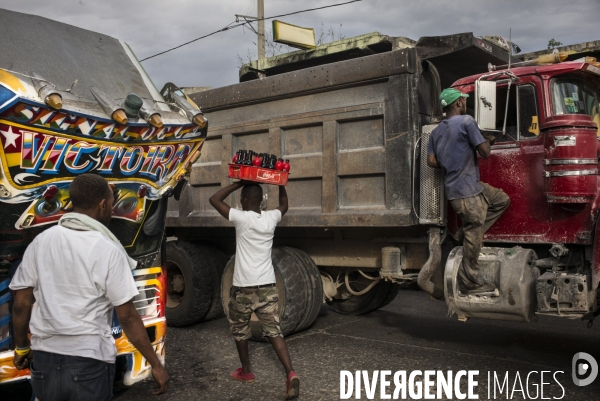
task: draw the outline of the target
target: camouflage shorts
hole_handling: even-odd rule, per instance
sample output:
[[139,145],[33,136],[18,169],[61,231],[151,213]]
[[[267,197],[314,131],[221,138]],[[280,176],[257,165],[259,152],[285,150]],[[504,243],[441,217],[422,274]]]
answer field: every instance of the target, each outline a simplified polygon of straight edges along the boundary
[[230,296],[228,316],[231,332],[235,339],[239,341],[248,339],[252,336],[251,332],[250,323],[251,316],[254,311],[260,323],[263,335],[266,337],[282,337],[278,312],[278,302],[279,298],[276,286],[271,286],[259,288],[245,288],[233,286],[230,290]]

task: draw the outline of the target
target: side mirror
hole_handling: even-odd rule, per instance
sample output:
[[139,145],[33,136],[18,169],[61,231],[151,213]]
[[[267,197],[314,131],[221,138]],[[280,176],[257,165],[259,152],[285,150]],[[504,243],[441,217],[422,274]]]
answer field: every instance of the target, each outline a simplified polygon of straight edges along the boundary
[[480,129],[489,129],[493,130],[496,129],[496,81],[482,81],[478,80],[475,84],[475,117]]

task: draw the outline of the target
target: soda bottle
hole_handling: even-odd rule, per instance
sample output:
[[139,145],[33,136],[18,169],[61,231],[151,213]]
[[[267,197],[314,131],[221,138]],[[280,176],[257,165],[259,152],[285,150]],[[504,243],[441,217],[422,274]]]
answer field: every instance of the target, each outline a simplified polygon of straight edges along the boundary
[[280,159],[278,159],[275,165],[275,170],[280,171],[283,169],[283,161],[280,157]]
[[261,159],[260,155],[256,154],[255,153],[253,160],[253,166],[258,167],[260,167],[261,163]]
[[282,171],[289,172],[290,170],[290,165],[289,160],[286,159],[284,163],[283,162]]
[[233,157],[232,162],[234,165],[238,161],[240,154],[241,151],[239,149]]

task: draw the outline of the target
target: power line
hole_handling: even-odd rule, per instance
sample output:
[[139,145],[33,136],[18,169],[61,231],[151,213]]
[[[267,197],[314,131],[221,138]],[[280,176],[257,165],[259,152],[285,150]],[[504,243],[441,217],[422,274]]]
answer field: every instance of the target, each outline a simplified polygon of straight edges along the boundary
[[[153,55],[140,60],[140,62],[150,59],[169,52],[177,49],[197,41],[213,35],[217,33],[222,32],[248,24],[259,20],[248,21],[234,25],[234,21],[223,28],[192,40],[177,46]],[[359,2],[363,0],[353,0],[342,3],[314,8],[273,16],[264,18],[260,20],[267,20],[312,11],[334,7],[345,5],[356,2]]]

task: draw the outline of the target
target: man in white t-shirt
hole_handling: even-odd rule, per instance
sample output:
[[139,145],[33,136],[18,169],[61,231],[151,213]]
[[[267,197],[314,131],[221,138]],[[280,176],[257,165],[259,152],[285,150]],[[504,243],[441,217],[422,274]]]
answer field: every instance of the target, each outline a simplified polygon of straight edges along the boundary
[[[111,328],[114,308],[120,324],[128,338],[152,366],[152,373],[157,383],[154,394],[163,394],[170,379],[153,349],[142,321],[133,303],[133,298],[139,294],[130,269],[130,260],[122,246],[106,228],[112,216],[113,193],[105,179],[97,174],[84,174],[75,178],[70,186],[70,198],[75,212],[63,216],[82,223],[75,229],[59,224],[39,234],[25,251],[22,261],[10,283],[10,287],[14,292],[13,320],[15,345],[14,365],[18,370],[30,367],[33,389],[37,398],[44,401],[75,399],[106,401],[111,399],[115,370],[116,349]],[[31,333],[31,343],[28,337],[28,327]]]
[[[288,197],[284,186],[279,186],[279,207],[273,210],[262,212],[260,206],[263,195],[260,185],[241,181],[222,188],[209,199],[212,206],[224,217],[233,222],[236,230],[236,250],[233,283],[230,293],[228,316],[231,332],[234,337],[242,367],[231,373],[233,379],[253,383],[255,376],[251,370],[248,349],[248,340],[251,336],[250,319],[253,311],[259,319],[263,334],[272,344],[279,359],[286,371],[287,377],[285,399],[297,398],[299,394],[299,378],[293,369],[288,350],[279,324],[278,297],[275,274],[271,258],[271,252],[275,228],[288,209]],[[223,201],[229,194],[242,187],[241,198],[242,212],[231,207]]]

